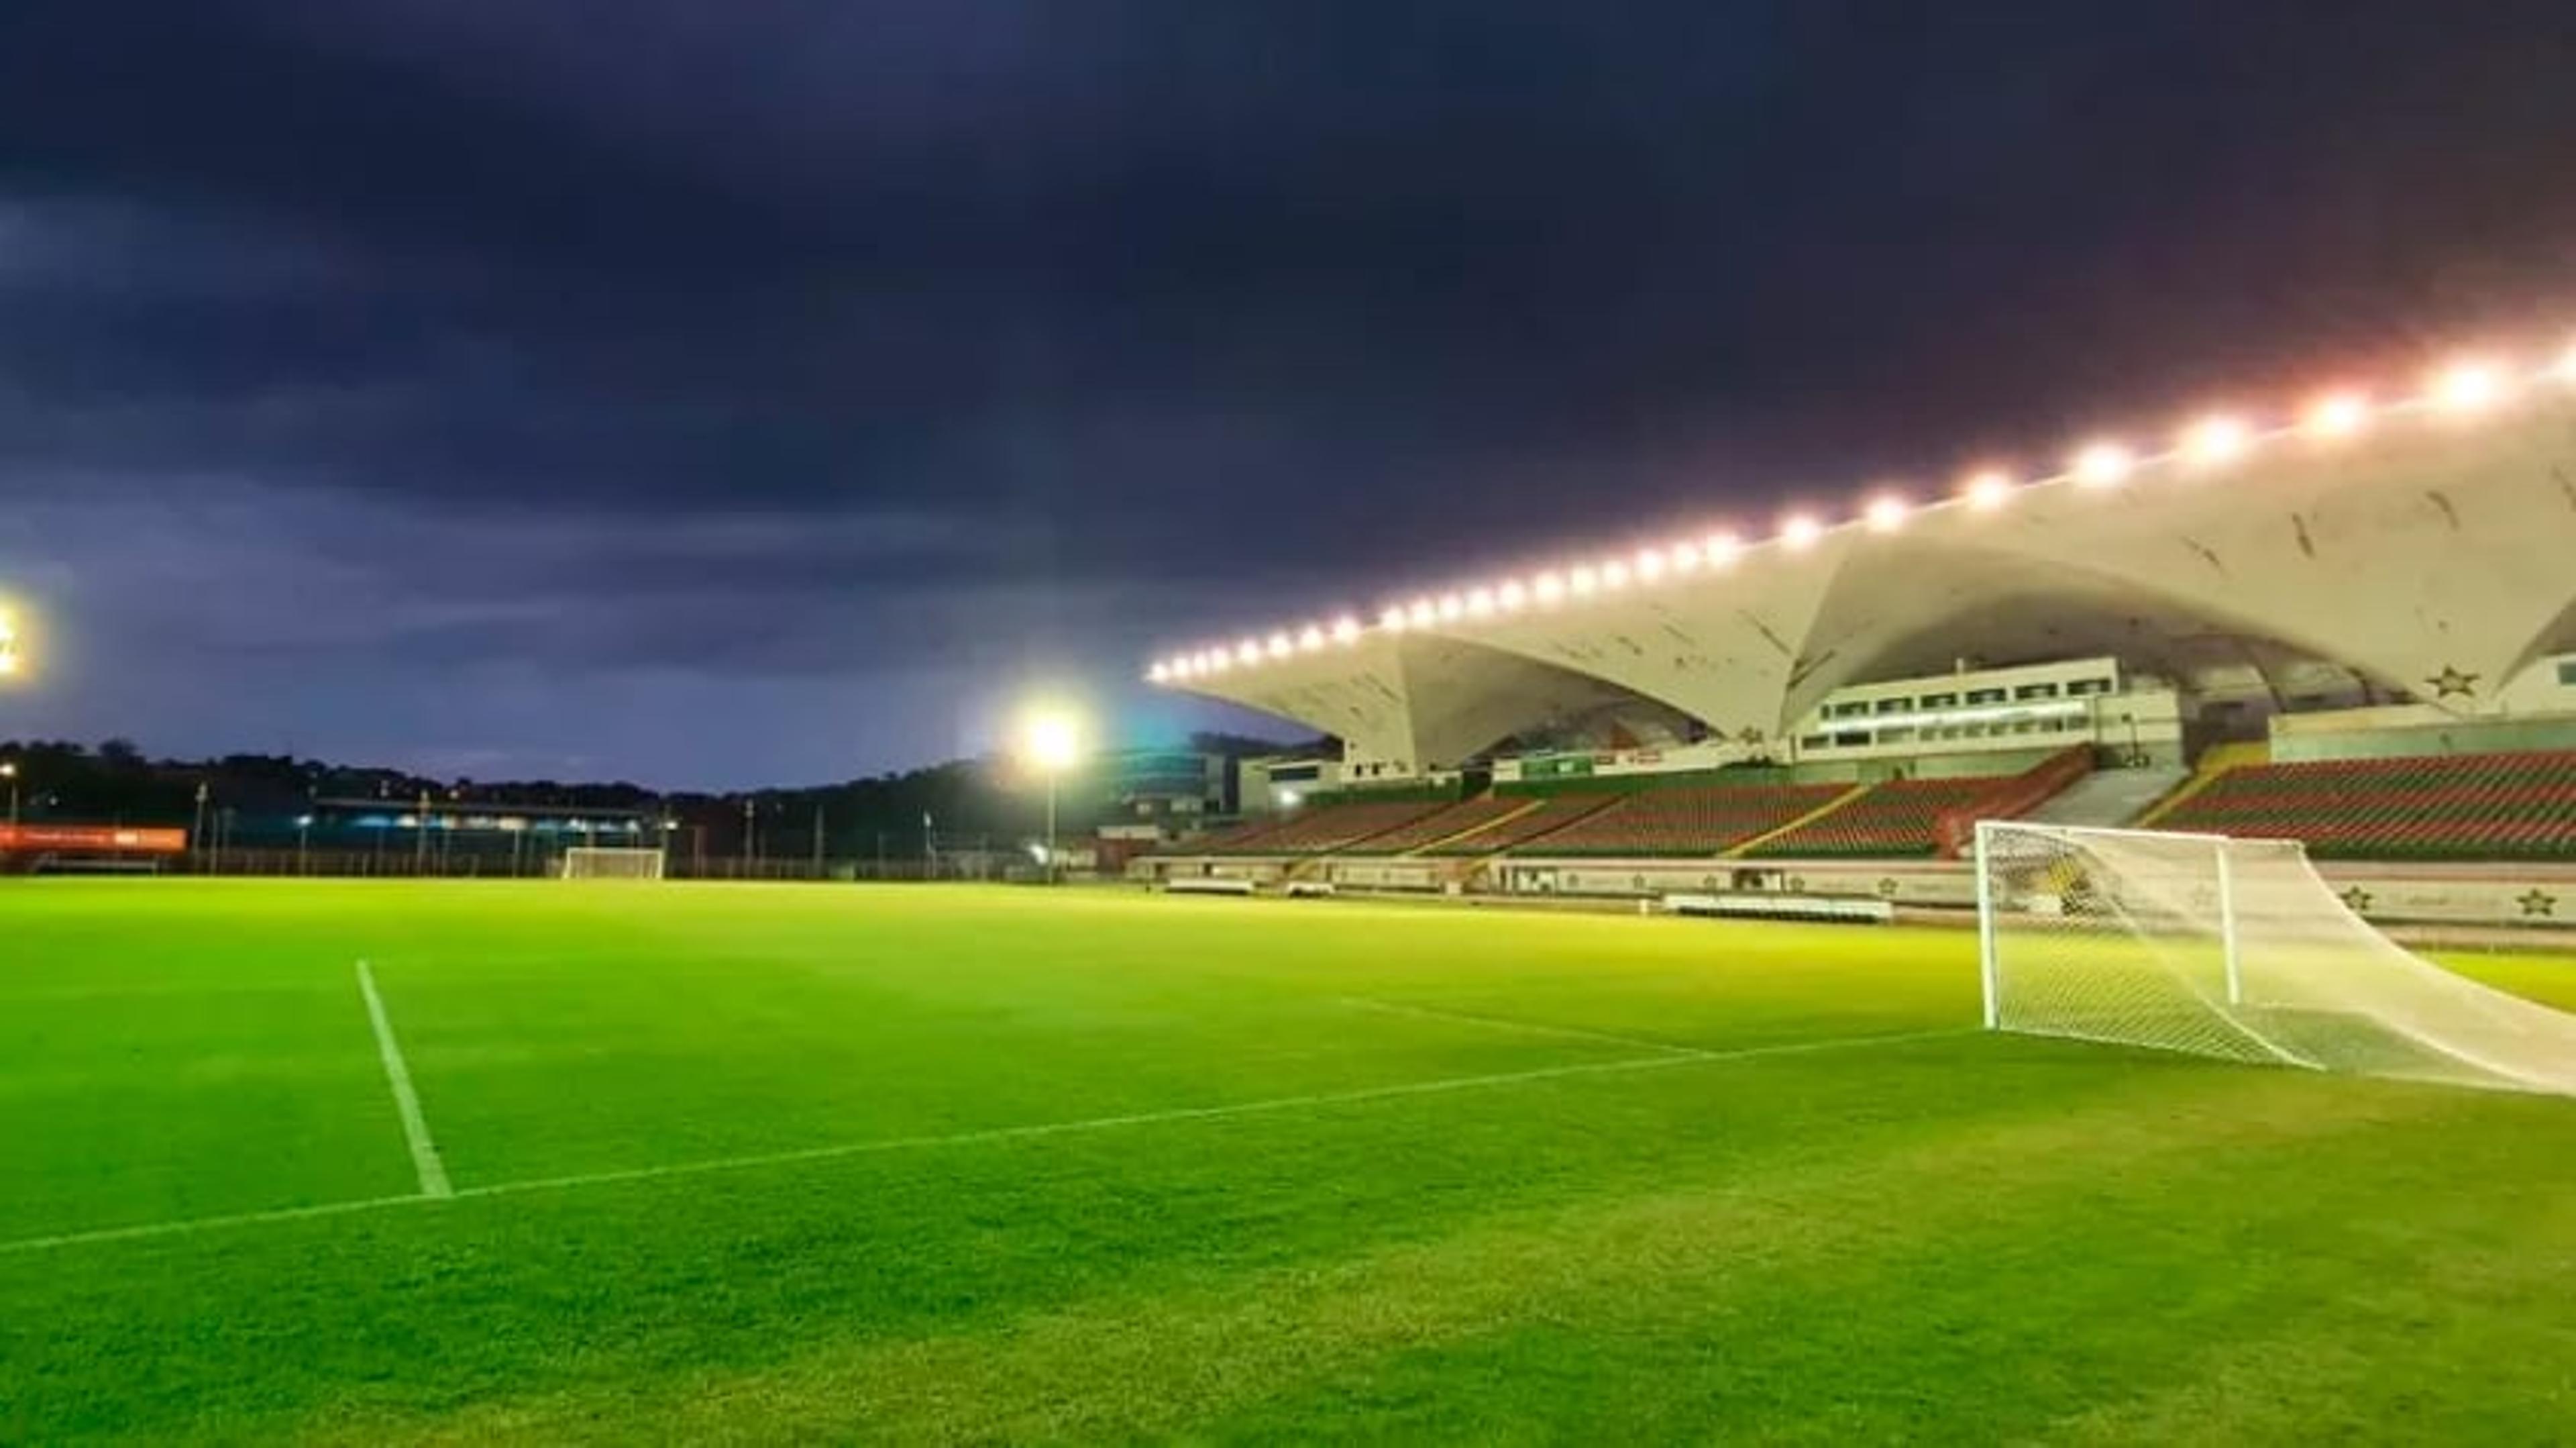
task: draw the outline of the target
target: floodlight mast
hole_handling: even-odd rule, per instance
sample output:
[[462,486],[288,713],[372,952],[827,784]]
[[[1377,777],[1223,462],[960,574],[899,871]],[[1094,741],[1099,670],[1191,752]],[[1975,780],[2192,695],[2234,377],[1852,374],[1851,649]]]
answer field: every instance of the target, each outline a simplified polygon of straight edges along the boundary
[[1061,775],[1077,761],[1081,752],[1081,728],[1072,713],[1058,708],[1042,707],[1029,712],[1022,725],[1020,745],[1024,761],[1042,775],[1046,784],[1046,877],[1048,884],[1060,883],[1058,855],[1058,792]]

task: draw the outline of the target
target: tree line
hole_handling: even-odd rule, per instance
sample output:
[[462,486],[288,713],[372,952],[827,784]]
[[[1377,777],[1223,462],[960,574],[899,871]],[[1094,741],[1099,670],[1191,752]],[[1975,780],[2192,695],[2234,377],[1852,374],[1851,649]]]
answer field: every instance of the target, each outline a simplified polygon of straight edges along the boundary
[[[958,760],[828,784],[728,792],[662,791],[628,781],[476,780],[281,755],[229,754],[201,759],[152,758],[133,741],[117,737],[92,746],[65,740],[0,741],[0,762],[15,763],[20,817],[26,821],[219,827],[244,844],[290,839],[323,800],[382,800],[390,810],[409,811],[426,795],[440,809],[470,805],[633,812],[686,833],[682,845],[712,854],[737,855],[755,842],[763,855],[799,854],[812,848],[818,824],[827,854],[916,856],[929,846],[1010,845],[1044,829],[1045,790],[1000,758]],[[1121,776],[1114,756],[1060,781],[1059,826],[1068,834],[1091,828],[1116,811]],[[1232,757],[1281,750],[1279,743],[1228,735],[1192,735],[1188,749]]]

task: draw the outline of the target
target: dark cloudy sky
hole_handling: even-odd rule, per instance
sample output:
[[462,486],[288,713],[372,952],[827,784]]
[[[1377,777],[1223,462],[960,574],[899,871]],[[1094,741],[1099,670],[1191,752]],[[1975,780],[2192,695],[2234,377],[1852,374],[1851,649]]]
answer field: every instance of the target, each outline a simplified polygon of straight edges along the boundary
[[2508,0],[1990,4],[993,0],[12,0],[0,5],[0,589],[38,608],[50,629],[40,687],[0,696],[0,734],[128,734],[160,750],[287,749],[473,774],[622,774],[674,786],[834,778],[976,749],[1020,689],[1079,688],[1130,738],[1208,718],[1132,683],[1149,654],[1569,543],[1605,544],[1990,455],[2051,455],[2077,431],[2165,421],[2212,396],[2283,396],[2354,368],[2413,368],[2430,348],[2576,326],[2576,5]]

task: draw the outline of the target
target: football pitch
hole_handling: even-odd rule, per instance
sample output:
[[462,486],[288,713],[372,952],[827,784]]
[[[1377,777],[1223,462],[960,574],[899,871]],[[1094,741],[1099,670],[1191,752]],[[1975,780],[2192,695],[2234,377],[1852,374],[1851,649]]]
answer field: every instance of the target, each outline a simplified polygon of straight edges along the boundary
[[[2348,1078],[1979,1033],[1971,933],[952,887],[0,881],[0,1441],[1126,1440],[2553,1441],[2576,1419],[2576,1102]],[[2482,955],[2460,967],[2537,1000],[2576,1007],[2576,961]]]

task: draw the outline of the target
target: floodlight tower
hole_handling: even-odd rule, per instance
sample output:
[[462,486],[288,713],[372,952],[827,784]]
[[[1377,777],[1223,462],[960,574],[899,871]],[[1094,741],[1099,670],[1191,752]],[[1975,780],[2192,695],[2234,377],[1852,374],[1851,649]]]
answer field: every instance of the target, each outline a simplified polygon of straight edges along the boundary
[[[25,669],[20,630],[15,613],[4,604],[0,604],[0,685],[5,685],[21,675]],[[0,780],[6,780],[8,793],[7,824],[13,828],[20,823],[21,808],[20,793],[21,787],[19,763],[14,759],[0,762]]]
[[1043,707],[1030,710],[1022,724],[1020,747],[1024,762],[1043,776],[1046,783],[1046,865],[1049,884],[1060,880],[1058,856],[1058,793],[1061,775],[1078,761],[1082,750],[1082,732],[1078,720],[1068,711],[1059,708]]

